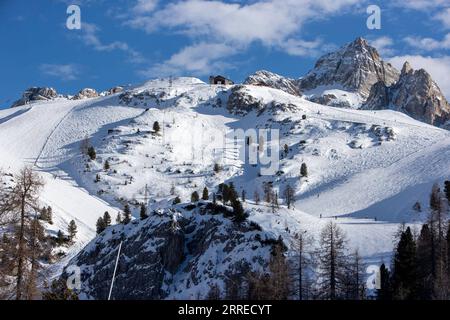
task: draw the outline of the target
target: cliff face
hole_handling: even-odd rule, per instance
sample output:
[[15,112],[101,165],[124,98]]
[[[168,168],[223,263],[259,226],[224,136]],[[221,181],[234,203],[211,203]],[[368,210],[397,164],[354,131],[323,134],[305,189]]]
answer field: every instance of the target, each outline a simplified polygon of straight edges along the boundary
[[[144,220],[136,220],[127,225],[118,225],[107,229],[78,254],[69,264],[81,266],[82,288],[80,294],[81,298],[107,299],[119,245],[122,240],[122,247],[117,270],[112,299],[163,299],[167,298],[182,299],[204,298],[208,294],[210,286],[217,285],[223,294],[226,283],[237,277],[242,280],[250,270],[261,270],[265,268],[271,251],[271,243],[277,242],[253,223],[237,224],[228,217],[229,213],[226,207],[215,207],[210,203],[200,203],[198,207],[192,207],[173,209],[166,209]],[[68,277],[65,272],[62,277]]]
[[281,90],[293,95],[301,96],[300,90],[296,81],[265,70],[261,70],[248,77],[243,84],[248,85],[265,86]]
[[380,82],[374,85],[366,102],[363,106],[363,109],[371,110],[388,109],[403,112],[415,119],[437,126],[443,126],[450,118],[450,106],[437,85],[426,71],[422,69],[418,70],[413,70],[407,61],[403,67],[399,81],[390,86],[383,82]]
[[299,84],[300,90],[305,91],[314,89],[321,86],[328,86],[332,85],[341,87],[345,90],[359,93],[363,98],[367,98],[373,85],[378,82],[381,81],[389,85],[397,81],[400,73],[395,68],[381,59],[376,49],[372,47],[363,38],[359,38],[335,52],[327,54],[319,59],[314,68],[306,76],[299,80]]

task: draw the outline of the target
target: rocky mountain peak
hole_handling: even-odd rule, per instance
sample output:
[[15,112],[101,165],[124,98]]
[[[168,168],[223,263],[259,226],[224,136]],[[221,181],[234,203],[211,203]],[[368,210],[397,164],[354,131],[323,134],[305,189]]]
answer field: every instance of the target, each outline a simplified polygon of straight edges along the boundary
[[403,75],[407,74],[411,72],[413,72],[413,68],[411,66],[408,61],[406,61],[403,66],[401,71],[401,75]]
[[363,98],[367,98],[373,85],[380,80],[389,85],[397,81],[400,74],[398,70],[388,63],[384,62],[375,48],[370,46],[366,40],[362,38],[357,38],[356,40],[346,45],[334,52],[322,56],[317,62],[314,68],[304,77],[299,82],[301,91],[306,91],[314,89],[321,86],[334,86],[342,88],[349,91],[359,93]]
[[281,90],[293,95],[301,96],[301,94],[296,81],[265,70],[260,70],[249,76],[244,82],[244,84],[248,85],[265,86]]
[[378,109],[391,109],[403,112],[415,119],[434,125],[441,126],[450,119],[450,106],[437,84],[433,80],[428,72],[424,69],[414,70],[407,61],[405,62],[398,82],[390,86],[380,82],[373,86],[369,97],[363,107],[365,109],[377,110]]
[[14,103],[11,107],[16,107],[28,104],[31,102],[36,101],[44,101],[53,99],[59,96],[56,91],[56,90],[50,87],[31,87],[24,91],[21,98]]

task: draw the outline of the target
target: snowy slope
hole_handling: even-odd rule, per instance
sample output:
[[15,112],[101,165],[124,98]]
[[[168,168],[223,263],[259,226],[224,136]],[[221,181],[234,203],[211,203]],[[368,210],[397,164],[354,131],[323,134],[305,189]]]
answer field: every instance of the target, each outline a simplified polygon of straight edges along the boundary
[[[380,262],[392,248],[392,236],[400,222],[419,223],[425,216],[413,213],[412,206],[418,199],[425,208],[432,183],[450,178],[450,132],[416,121],[401,113],[390,111],[367,111],[335,108],[316,104],[273,88],[247,85],[239,89],[240,93],[252,98],[260,109],[247,110],[239,115],[229,112],[227,102],[233,87],[208,85],[195,78],[157,79],[112,96],[72,101],[61,99],[0,111],[0,167],[13,172],[25,164],[33,165],[42,173],[47,183],[41,200],[55,209],[56,228],[65,229],[68,221],[75,218],[80,229],[77,241],[68,256],[72,256],[93,237],[96,219],[107,210],[114,216],[125,201],[131,204],[134,215],[138,216],[139,204],[147,201],[151,210],[170,205],[176,194],[184,201],[188,201],[193,190],[200,192],[206,185],[211,192],[220,183],[233,181],[239,193],[244,189],[251,200],[255,189],[262,193],[262,182],[272,181],[280,196],[287,182],[295,188],[295,209],[282,208],[274,214],[264,205],[247,204],[252,219],[261,224],[267,232],[283,236],[288,243],[291,232],[301,228],[316,234],[327,221],[333,219],[347,231],[350,241],[369,261]],[[236,148],[222,148],[223,133],[235,128],[275,128],[281,131],[280,151],[286,143],[290,150],[280,161],[280,176],[258,176],[259,167],[244,165],[239,161]],[[89,162],[80,153],[80,143],[87,135],[97,151],[97,160]],[[299,178],[301,162],[308,164],[309,178]],[[220,173],[214,173],[213,166],[217,161],[224,167]],[[156,120],[162,128],[158,134],[152,131]],[[110,164],[110,170],[102,169],[106,159]],[[94,182],[97,174],[101,181]]]

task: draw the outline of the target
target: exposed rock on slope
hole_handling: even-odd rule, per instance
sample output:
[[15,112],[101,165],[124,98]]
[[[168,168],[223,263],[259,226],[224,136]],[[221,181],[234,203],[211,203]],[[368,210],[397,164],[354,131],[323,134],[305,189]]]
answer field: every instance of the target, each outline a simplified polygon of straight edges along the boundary
[[450,106],[437,85],[426,71],[422,69],[414,71],[407,61],[403,67],[399,81],[391,86],[388,85],[381,81],[374,85],[371,91],[369,98],[363,106],[363,109],[373,110],[386,109],[390,109],[405,113],[415,119],[431,124],[439,126],[444,125],[447,120],[450,120]]
[[82,99],[98,97],[99,96],[96,90],[89,88],[83,88],[78,94],[73,97],[74,100],[78,100]]
[[59,96],[58,95],[55,89],[48,87],[34,87],[27,89],[23,94],[21,99],[17,100],[12,106],[13,107],[22,106],[34,101],[41,101],[50,100],[55,98]]
[[238,225],[227,217],[228,208],[220,206],[215,211],[212,204],[200,203],[198,207],[168,209],[153,215],[145,220],[136,220],[126,226],[120,225],[109,228],[82,250],[68,265],[80,265],[82,281],[81,298],[105,299],[108,294],[119,244],[123,240],[113,293],[113,299],[152,299],[179,298],[183,299],[204,298],[208,293],[210,285],[216,285],[220,288],[224,288],[225,284],[237,275],[240,282],[250,270],[262,270],[267,267],[272,245],[278,241],[271,238],[256,225],[247,223]]
[[251,85],[261,86],[265,86],[281,90],[293,95],[301,96],[301,94],[297,84],[295,80],[287,78],[271,72],[263,70],[261,70],[248,77],[244,82],[244,84]]
[[359,38],[335,52],[327,54],[319,59],[314,68],[306,76],[299,80],[299,86],[301,91],[311,90],[323,86],[337,86],[349,91],[358,93],[366,99],[369,94],[372,86],[380,80],[389,85],[397,81],[400,72],[388,63],[382,61],[376,49],[368,45],[367,41],[361,38]]

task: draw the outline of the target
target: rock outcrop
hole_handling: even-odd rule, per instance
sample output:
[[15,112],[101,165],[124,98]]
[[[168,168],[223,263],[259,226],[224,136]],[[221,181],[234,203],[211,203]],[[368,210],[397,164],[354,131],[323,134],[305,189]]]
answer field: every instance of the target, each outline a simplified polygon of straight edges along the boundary
[[381,80],[388,85],[392,84],[398,80],[399,74],[398,70],[381,59],[376,49],[370,46],[365,39],[359,38],[335,52],[327,54],[320,58],[313,69],[304,77],[299,80],[299,88],[302,92],[322,87],[331,86],[336,88],[359,93],[363,98],[367,98],[373,85]]
[[73,98],[73,100],[78,100],[90,98],[94,98],[99,96],[99,95],[96,90],[95,90],[91,88],[85,88],[81,90],[80,91],[80,92],[76,94]]
[[362,108],[369,110],[391,109],[402,112],[417,120],[438,126],[444,126],[446,121],[450,120],[450,106],[437,84],[432,79],[430,75],[423,69],[417,70],[413,70],[408,62],[405,62],[399,80],[394,85],[389,85],[381,81],[374,85],[368,98]]
[[247,85],[264,86],[273,88],[281,90],[293,95],[301,96],[301,94],[297,84],[296,80],[290,79],[268,71],[262,70],[251,75],[245,80],[243,84]]
[[16,107],[28,104],[35,101],[44,101],[53,99],[58,97],[58,95],[55,89],[48,87],[34,87],[27,89],[23,94],[21,99],[17,100],[12,106],[12,107]]
[[[122,244],[112,297],[114,299],[184,299],[205,298],[211,286],[216,285],[221,289],[237,274],[241,279],[251,271],[261,271],[267,268],[273,243],[280,243],[256,225],[248,222],[237,224],[230,217],[231,213],[227,207],[214,205],[210,203],[201,202],[197,205],[181,205],[153,214],[145,220],[135,220],[127,225],[118,225],[108,228],[81,251],[67,266],[74,265],[81,267],[81,289],[78,293],[83,299],[107,299],[119,246]],[[65,269],[62,277],[67,278],[71,269]]]

